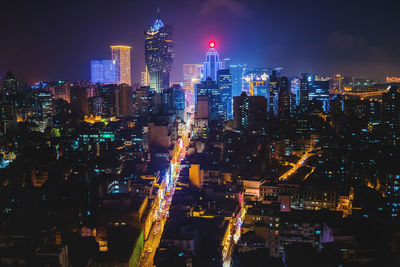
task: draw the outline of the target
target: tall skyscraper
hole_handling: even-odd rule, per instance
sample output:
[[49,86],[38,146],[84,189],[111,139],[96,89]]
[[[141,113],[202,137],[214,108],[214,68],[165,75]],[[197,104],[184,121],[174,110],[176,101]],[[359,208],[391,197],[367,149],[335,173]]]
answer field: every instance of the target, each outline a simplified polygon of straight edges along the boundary
[[300,84],[298,94],[297,92],[297,97],[299,101],[298,104],[303,107],[307,106],[309,98],[308,99],[309,87],[309,82],[312,79],[309,74],[302,73],[300,79]]
[[91,63],[91,81],[94,83],[98,83],[102,84],[107,83],[116,83],[116,67],[115,69],[116,64],[114,64],[113,60],[92,60]]
[[245,130],[249,128],[260,130],[266,130],[262,129],[265,122],[267,118],[267,109],[268,105],[267,102],[267,98],[260,96],[248,96],[244,91],[240,96],[234,97],[233,102],[233,115],[236,126],[237,127],[242,130]]
[[294,112],[296,101],[295,96],[295,95],[290,92],[289,83],[289,81],[287,77],[281,77],[279,83],[278,104],[278,115],[280,119],[287,120]]
[[223,102],[226,106],[227,110],[227,119],[231,119],[233,115],[233,111],[232,92],[232,77],[229,69],[222,69],[218,71],[218,87],[220,91],[221,98],[222,104]]
[[221,121],[226,120],[226,105],[221,100],[221,93],[218,88],[218,84],[209,77],[205,81],[200,84],[196,84],[196,110],[198,107],[197,103],[200,96],[204,96],[208,97],[209,103],[210,113],[209,111],[210,116],[210,120]]
[[112,54],[112,60],[115,65],[116,81],[117,84],[121,84],[125,83],[126,84],[131,85],[131,47],[129,46],[111,46]]
[[203,72],[202,81],[204,81],[208,78],[210,78],[214,81],[218,80],[217,79],[218,71],[222,68],[222,64],[219,59],[219,55],[216,49],[215,48],[215,42],[211,41],[209,44],[209,49],[206,55],[206,60],[204,63],[204,67]]
[[238,64],[240,65],[230,65],[230,71],[232,78],[232,97],[239,96],[241,95],[243,88],[243,75],[245,71],[246,67],[246,65],[242,65]]
[[153,26],[144,33],[145,37],[145,61],[148,69],[150,80],[149,84],[151,89],[159,93],[168,88],[170,81],[170,73],[173,61],[173,53],[172,30],[171,26],[165,25],[163,23],[158,15],[156,20]]

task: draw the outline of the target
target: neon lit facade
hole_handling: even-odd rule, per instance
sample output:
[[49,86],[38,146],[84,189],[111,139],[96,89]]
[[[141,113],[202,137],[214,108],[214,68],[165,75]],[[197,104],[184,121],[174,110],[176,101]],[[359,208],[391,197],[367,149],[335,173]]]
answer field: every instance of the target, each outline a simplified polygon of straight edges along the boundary
[[116,81],[117,84],[121,84],[125,83],[126,84],[131,85],[131,47],[129,46],[111,46],[112,54],[112,61],[115,65]]
[[216,81],[218,76],[218,71],[222,68],[222,64],[219,59],[219,54],[215,48],[215,42],[211,41],[209,44],[209,49],[206,55],[206,59],[204,63],[203,73],[202,77],[202,81],[204,81],[209,77],[214,81]]
[[173,61],[173,51],[172,30],[170,26],[164,25],[159,16],[158,16],[153,26],[149,30],[145,31],[145,60],[146,64],[149,74],[149,85],[152,90],[161,93],[165,89],[169,88],[170,80],[170,74]]
[[92,60],[91,63],[91,81],[94,83],[98,83],[102,84],[107,83],[116,83],[116,70],[115,65],[112,60]]

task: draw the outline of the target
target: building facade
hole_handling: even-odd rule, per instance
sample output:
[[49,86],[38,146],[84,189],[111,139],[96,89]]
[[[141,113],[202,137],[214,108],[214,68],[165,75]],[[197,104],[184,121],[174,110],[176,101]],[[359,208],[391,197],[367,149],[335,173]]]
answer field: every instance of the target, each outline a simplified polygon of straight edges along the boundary
[[161,93],[163,89],[168,89],[170,82],[170,75],[171,69],[173,62],[173,51],[172,30],[171,26],[164,25],[159,16],[158,16],[153,26],[149,29],[145,31],[145,60],[146,64],[149,74],[149,85],[152,90]]
[[119,84],[126,84],[131,85],[131,47],[129,46],[123,46],[117,45],[119,46],[111,46],[112,54],[112,61],[115,66],[115,71],[116,83]]
[[215,42],[210,42],[209,45],[209,49],[206,55],[206,59],[204,63],[203,73],[202,77],[202,81],[204,81],[208,78],[210,78],[214,81],[216,81],[218,76],[218,72],[222,67],[222,63],[221,63],[219,58],[219,54],[215,48]]

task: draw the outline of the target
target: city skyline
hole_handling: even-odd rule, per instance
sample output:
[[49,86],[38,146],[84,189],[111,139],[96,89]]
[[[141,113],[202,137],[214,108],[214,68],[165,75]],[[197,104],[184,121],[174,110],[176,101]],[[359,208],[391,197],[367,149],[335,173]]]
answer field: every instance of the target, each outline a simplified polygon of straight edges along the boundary
[[[231,57],[233,64],[246,64],[250,67],[283,67],[285,74],[290,76],[305,72],[328,75],[339,74],[351,76],[364,76],[382,80],[387,76],[397,76],[400,71],[397,62],[400,56],[396,48],[400,38],[392,34],[398,25],[398,20],[393,16],[394,4],[381,5],[373,2],[364,3],[359,1],[318,4],[312,1],[284,6],[278,3],[264,3],[260,1],[249,1],[245,3],[233,0],[194,2],[184,5],[179,0],[160,5],[151,1],[138,5],[129,1],[117,1],[115,5],[116,11],[107,14],[108,1],[96,2],[94,9],[88,12],[90,3],[79,4],[66,2],[55,5],[44,0],[34,4],[26,2],[17,3],[5,2],[5,10],[10,10],[1,18],[8,26],[4,33],[7,38],[0,46],[0,56],[3,60],[0,64],[0,73],[4,73],[10,68],[19,78],[33,82],[44,78],[48,80],[90,80],[89,61],[94,58],[106,58],[108,45],[115,43],[133,46],[133,82],[140,82],[140,72],[144,71],[143,42],[142,31],[154,21],[157,6],[161,6],[161,14],[174,28],[176,48],[175,61],[171,75],[171,80],[182,80],[181,68],[182,64],[201,63],[209,40],[216,40],[222,58]],[[54,16],[61,9],[67,14],[76,13],[76,21],[70,21],[67,15]],[[181,7],[183,12],[179,19],[172,15],[176,7]],[[268,7],[265,19],[257,23],[261,10]],[[100,16],[115,18],[106,22],[91,18]],[[60,33],[50,39],[46,35],[47,30]],[[35,71],[29,73],[27,65],[37,64]],[[370,8],[363,12],[355,12],[360,5]],[[117,16],[117,12],[125,14],[134,12],[135,16]],[[47,24],[48,19],[53,19],[55,23]],[[78,39],[86,40],[84,46]],[[35,16],[31,14],[43,14],[43,16]],[[102,29],[101,33],[92,29]],[[32,42],[22,42],[26,38]],[[65,37],[74,35],[78,38]],[[246,38],[249,33],[252,37]],[[282,13],[287,14],[281,18]]]
[[162,1],[108,0],[57,0],[19,1],[6,0],[0,21],[4,27],[0,46],[0,109],[0,266],[74,267],[78,266],[181,267],[345,267],[400,266],[400,78],[398,22],[395,6],[367,0],[341,1],[182,0]]

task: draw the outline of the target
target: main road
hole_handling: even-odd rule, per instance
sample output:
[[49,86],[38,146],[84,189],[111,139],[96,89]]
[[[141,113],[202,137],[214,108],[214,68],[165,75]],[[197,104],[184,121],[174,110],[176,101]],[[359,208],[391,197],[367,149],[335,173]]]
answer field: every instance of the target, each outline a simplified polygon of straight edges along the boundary
[[180,137],[177,141],[174,147],[170,164],[166,176],[164,177],[159,189],[163,195],[160,199],[159,209],[157,213],[158,215],[157,221],[153,223],[151,231],[148,238],[145,242],[144,248],[141,259],[138,266],[147,267],[155,266],[153,264],[155,254],[160,242],[172,200],[175,190],[176,183],[178,180],[181,169],[180,163],[185,157],[190,141],[190,137],[191,127],[193,123],[193,105],[187,108],[189,116],[184,126]]

